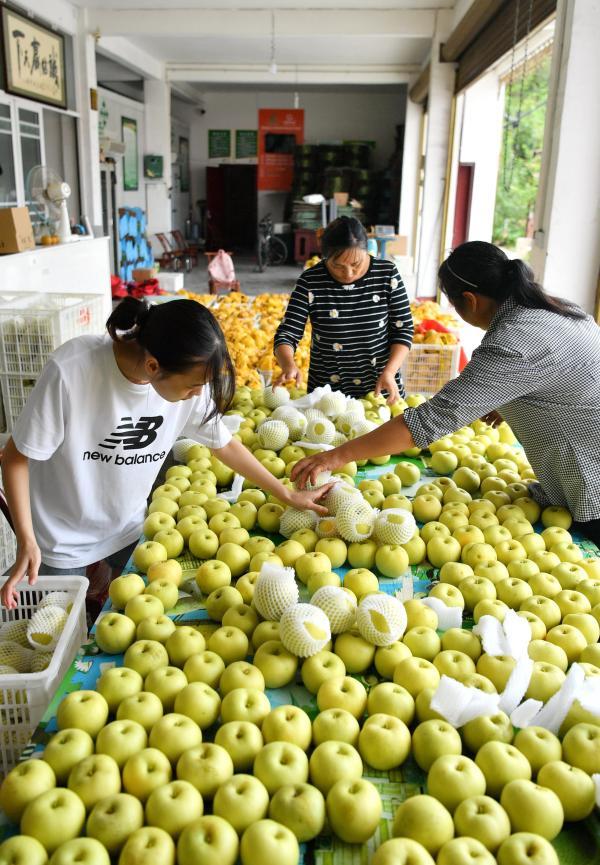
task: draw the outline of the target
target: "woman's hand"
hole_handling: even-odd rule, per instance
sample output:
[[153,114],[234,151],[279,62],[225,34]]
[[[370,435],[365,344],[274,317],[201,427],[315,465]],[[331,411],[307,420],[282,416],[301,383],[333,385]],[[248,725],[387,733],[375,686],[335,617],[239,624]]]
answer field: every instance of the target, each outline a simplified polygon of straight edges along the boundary
[[298,388],[302,383],[302,374],[298,367],[293,362],[292,364],[282,369],[282,372],[273,383],[273,387],[283,385],[290,382],[295,384]]
[[315,484],[320,472],[329,471],[334,471],[341,466],[347,461],[340,456],[339,449],[335,448],[312,456],[309,456],[297,462],[291,473],[291,480],[296,482],[297,486],[304,490],[307,483]]
[[380,395],[383,390],[388,391],[387,404],[391,405],[398,401],[400,395],[397,382],[394,374],[384,369],[378,378],[374,390],[375,397],[376,396]]
[[329,492],[333,486],[333,483],[328,483],[316,489],[312,490],[296,490],[290,491],[290,495],[287,502],[290,506],[299,510],[311,510],[321,516],[327,515],[328,509],[322,505],[318,504]]
[[8,609],[15,609],[18,605],[18,594],[16,590],[16,585],[22,580],[25,575],[29,575],[29,585],[33,585],[36,583],[41,560],[41,555],[39,547],[34,540],[23,545],[19,545],[17,552],[17,559],[15,564],[11,570],[10,575],[2,587],[0,594],[0,598],[3,605]]

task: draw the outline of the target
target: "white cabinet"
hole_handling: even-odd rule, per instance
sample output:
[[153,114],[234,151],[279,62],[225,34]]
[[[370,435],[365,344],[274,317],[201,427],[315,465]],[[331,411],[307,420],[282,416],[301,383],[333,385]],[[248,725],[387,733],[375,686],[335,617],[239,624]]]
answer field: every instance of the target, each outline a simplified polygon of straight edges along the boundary
[[[85,320],[85,332],[102,334],[112,309],[110,278],[109,239],[105,237],[96,239],[89,238],[77,239],[70,243],[46,247],[37,247],[33,250],[15,254],[0,256],[0,296],[31,292],[47,295],[55,294],[79,296],[94,295],[101,297],[101,309],[94,305],[96,312]],[[22,345],[10,329],[15,346],[12,352],[13,343],[3,341],[0,375],[0,388],[2,395],[2,410],[0,414],[0,429],[10,430],[23,407],[39,373],[31,361],[38,359],[40,369],[48,354],[62,342],[80,332],[80,321],[75,322],[75,328],[57,329],[43,315],[39,313],[20,326],[30,332]],[[7,307],[19,304],[14,299],[3,310],[8,313]],[[59,316],[59,309],[58,305],[52,315]]]
[[0,293],[27,292],[87,294],[98,294],[104,297],[104,322],[109,317],[112,308],[110,276],[109,241],[107,237],[93,239],[88,237],[75,240],[71,243],[45,247],[37,247],[33,250],[10,255],[0,256]]

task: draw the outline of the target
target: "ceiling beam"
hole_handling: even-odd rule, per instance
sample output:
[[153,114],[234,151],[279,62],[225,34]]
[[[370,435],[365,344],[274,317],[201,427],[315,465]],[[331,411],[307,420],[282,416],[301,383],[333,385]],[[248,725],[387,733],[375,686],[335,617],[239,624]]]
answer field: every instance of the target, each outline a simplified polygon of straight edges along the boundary
[[208,64],[167,64],[167,81],[176,82],[234,84],[304,85],[309,84],[336,85],[395,85],[408,84],[419,70],[417,65],[393,66],[354,66],[344,69],[338,67],[309,65],[297,66],[278,66],[277,75],[271,74],[265,64],[261,65],[230,65],[224,66]]
[[354,9],[334,10],[321,9],[301,10],[287,10],[191,9],[147,10],[141,11],[93,8],[89,10],[88,18],[91,29],[98,28],[102,37],[117,36],[141,37],[156,36],[168,37],[225,36],[236,38],[263,38],[271,34],[272,14],[274,18],[276,37],[310,38],[320,34],[338,40],[347,37],[374,37],[431,38],[435,25],[435,12],[431,10],[358,10]]
[[144,78],[163,80],[165,76],[165,64],[139,48],[127,39],[116,36],[100,36],[97,45],[98,52],[105,56],[134,71]]

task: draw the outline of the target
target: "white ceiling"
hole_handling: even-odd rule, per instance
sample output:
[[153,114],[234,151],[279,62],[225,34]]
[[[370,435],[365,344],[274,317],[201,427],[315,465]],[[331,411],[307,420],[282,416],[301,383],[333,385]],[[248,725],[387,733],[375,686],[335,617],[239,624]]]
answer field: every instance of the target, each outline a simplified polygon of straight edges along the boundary
[[[264,0],[259,7],[257,0],[140,0],[73,0],[76,5],[86,7],[87,26],[99,35],[98,51],[148,77],[160,76],[160,69],[166,69],[168,80],[211,85],[251,82],[288,86],[292,84],[403,84],[416,75],[428,58],[438,10],[453,9],[456,0],[308,0]],[[279,71],[278,80],[273,82],[267,73],[274,55]]]
[[158,10],[163,11],[181,9],[254,9],[262,11],[266,9],[297,9],[301,10],[322,9],[356,9],[368,11],[370,5],[372,9],[418,10],[453,9],[457,0],[377,0],[373,4],[366,0],[311,0],[304,2],[296,0],[236,0],[175,0],[171,3],[166,0],[103,0],[71,0],[74,6],[105,11],[114,10]]
[[[430,40],[415,38],[405,39],[392,36],[375,37],[371,36],[337,38],[316,32],[310,40],[304,37],[280,37],[275,39],[275,58],[279,65],[294,65],[317,64],[324,66],[347,66],[353,63],[364,65],[392,65],[421,64],[429,48]],[[175,37],[147,36],[134,38],[128,37],[135,45],[165,63],[237,65],[242,64],[269,64],[271,57],[271,36],[245,38],[237,33],[231,36],[207,37]]]

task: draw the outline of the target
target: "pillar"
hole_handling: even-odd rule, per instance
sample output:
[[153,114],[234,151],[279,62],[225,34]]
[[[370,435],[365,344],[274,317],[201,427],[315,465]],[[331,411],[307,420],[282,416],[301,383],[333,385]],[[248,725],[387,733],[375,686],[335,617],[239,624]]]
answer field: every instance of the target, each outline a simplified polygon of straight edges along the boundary
[[447,10],[439,10],[436,14],[436,25],[432,41],[427,109],[427,129],[425,153],[423,196],[418,247],[417,293],[418,297],[434,297],[437,289],[437,272],[439,263],[445,194],[450,122],[455,79],[455,64],[440,62],[440,46],[451,32],[452,14]]
[[77,87],[76,97],[78,110],[80,115],[78,133],[79,160],[81,168],[80,175],[82,215],[87,216],[96,233],[102,234],[102,206],[100,176],[100,159],[98,121],[98,111],[91,108],[91,91],[97,89],[96,66],[96,40],[88,31],[86,9],[80,9],[78,15],[78,31],[74,40],[74,58]]
[[538,278],[549,293],[574,300],[589,312],[594,310],[600,265],[600,105],[594,94],[594,83],[600,81],[600,0],[559,0],[557,13],[540,185],[535,220],[535,229],[531,263]]
[[145,116],[144,140],[145,144],[144,153],[163,156],[163,179],[154,181],[146,181],[148,234],[170,231],[172,227],[171,197],[172,177],[171,152],[171,99],[170,84],[163,80],[145,79],[144,84]]
[[414,256],[415,248],[415,234],[418,180],[421,155],[419,151],[421,123],[423,107],[407,97],[404,136],[399,223],[399,234],[408,237],[407,247],[408,255]]

